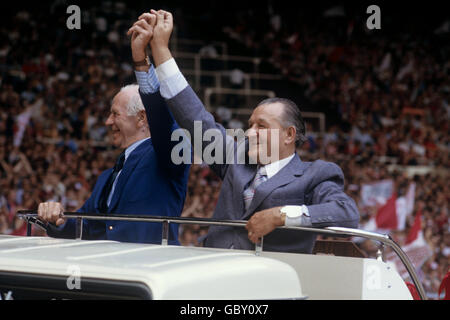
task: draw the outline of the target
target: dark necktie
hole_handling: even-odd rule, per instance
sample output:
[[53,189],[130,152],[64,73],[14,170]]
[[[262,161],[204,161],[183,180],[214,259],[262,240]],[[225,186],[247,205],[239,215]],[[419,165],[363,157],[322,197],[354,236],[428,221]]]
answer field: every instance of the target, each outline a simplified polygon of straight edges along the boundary
[[125,159],[125,152],[122,152],[117,159],[115,165],[111,174],[103,189],[100,199],[99,204],[99,208],[101,213],[106,213],[108,209],[108,206],[107,201],[113,185],[116,178],[119,172],[123,167],[123,166]]

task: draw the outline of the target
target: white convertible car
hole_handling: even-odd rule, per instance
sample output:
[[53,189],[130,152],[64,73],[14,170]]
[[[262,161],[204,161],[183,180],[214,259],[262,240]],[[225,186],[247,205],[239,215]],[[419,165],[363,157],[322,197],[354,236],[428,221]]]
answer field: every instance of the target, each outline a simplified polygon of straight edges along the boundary
[[[393,266],[383,261],[381,257],[374,259],[326,254],[304,254],[265,252],[261,246],[257,246],[254,251],[175,246],[167,245],[167,232],[163,231],[161,245],[124,243],[112,241],[93,241],[81,240],[82,229],[78,227],[77,238],[72,240],[43,237],[32,237],[0,236],[0,298],[5,299],[171,299],[196,300],[225,299],[236,300],[249,299],[253,300],[268,299],[412,299],[410,291]],[[405,264],[421,297],[426,298],[423,289],[406,255],[388,236],[353,229],[333,228],[318,229],[295,227],[290,228],[336,236],[357,236],[371,239],[392,247]],[[160,222],[164,224],[166,230],[169,223],[214,224],[244,226],[246,221],[216,221],[209,219],[196,219],[118,215],[101,216],[66,212],[66,216],[77,219],[80,227],[82,219],[106,219]],[[18,214],[31,225],[39,223],[34,212],[22,212]]]

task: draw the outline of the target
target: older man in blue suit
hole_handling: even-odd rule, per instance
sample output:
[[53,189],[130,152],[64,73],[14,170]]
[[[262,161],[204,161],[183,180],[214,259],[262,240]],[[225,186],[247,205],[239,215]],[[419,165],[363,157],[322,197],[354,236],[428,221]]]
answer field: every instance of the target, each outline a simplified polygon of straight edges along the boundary
[[[168,12],[152,10],[140,16],[138,21],[130,28],[129,32],[145,32],[144,30],[153,28],[153,36],[150,44],[158,78],[161,84],[160,91],[174,117],[181,127],[188,130],[195,143],[197,129],[196,122],[201,124],[202,133],[216,131],[219,138],[213,141],[222,157],[219,161],[208,163],[214,172],[223,180],[220,194],[213,218],[222,219],[249,220],[245,229],[218,226],[210,227],[204,245],[211,247],[246,249],[252,249],[260,237],[264,236],[264,250],[307,253],[312,251],[316,236],[312,233],[275,229],[278,225],[323,227],[330,226],[358,227],[359,215],[354,200],[343,192],[344,177],[342,171],[336,164],[319,160],[312,162],[302,162],[295,149],[303,143],[305,131],[304,123],[298,108],[291,100],[279,98],[264,100],[254,110],[249,120],[248,137],[237,141],[228,135],[225,130],[204,107],[179,70],[170,52],[168,44],[173,27],[172,15]],[[274,154],[267,152],[267,157],[262,157],[261,149],[272,150],[272,146],[276,146]],[[209,141],[203,141],[203,149],[208,145]],[[237,159],[246,159],[243,164]],[[146,81],[141,79],[139,83]]]
[[[132,38],[131,43],[136,72],[146,71],[149,79],[144,92],[135,85],[125,86],[114,98],[106,124],[110,129],[114,146],[122,149],[114,167],[103,172],[99,177],[90,197],[78,211],[92,213],[112,213],[169,216],[180,216],[185,201],[189,168],[188,164],[174,165],[170,157],[174,142],[171,142],[171,134],[178,127],[159,93],[159,85],[154,69],[147,60],[142,62],[141,56],[145,54],[145,47],[148,43],[150,34],[136,34]],[[161,243],[162,227],[159,223],[89,220],[85,219],[83,227],[83,239],[104,239],[130,242]],[[47,231],[48,235],[55,237],[73,238],[75,234],[75,220],[65,219],[63,215],[64,209],[60,202],[44,202],[39,205],[38,214],[42,221],[49,222]],[[171,224],[169,232],[169,244],[178,244],[178,225]]]

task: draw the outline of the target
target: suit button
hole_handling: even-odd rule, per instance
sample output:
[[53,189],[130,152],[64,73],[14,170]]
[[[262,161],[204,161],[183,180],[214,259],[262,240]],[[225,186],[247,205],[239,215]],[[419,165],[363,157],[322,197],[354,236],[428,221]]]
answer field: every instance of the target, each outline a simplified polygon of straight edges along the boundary
[[113,230],[113,226],[109,226],[109,230]]

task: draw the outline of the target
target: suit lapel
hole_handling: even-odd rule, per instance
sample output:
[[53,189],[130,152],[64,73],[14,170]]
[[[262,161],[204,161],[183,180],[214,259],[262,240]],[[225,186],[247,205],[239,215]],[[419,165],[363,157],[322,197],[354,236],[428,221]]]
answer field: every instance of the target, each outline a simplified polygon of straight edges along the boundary
[[151,144],[151,139],[148,139],[139,145],[128,157],[125,162],[117,181],[108,211],[109,212],[113,211],[117,205],[121,195],[128,180],[137,165],[144,154],[148,152],[148,148]]
[[98,212],[100,212],[99,205],[100,207],[100,198],[102,194],[102,192],[112,173],[112,168],[106,170],[104,176],[103,174],[102,180],[99,181],[97,186],[94,198],[95,210]]
[[263,183],[257,188],[255,192],[254,197],[248,209],[245,213],[243,219],[245,219],[250,216],[261,203],[268,197],[271,192],[280,187],[286,185],[290,183],[298,177],[302,175],[307,166],[306,162],[302,162],[297,153],[292,160],[276,174],[268,180]]

